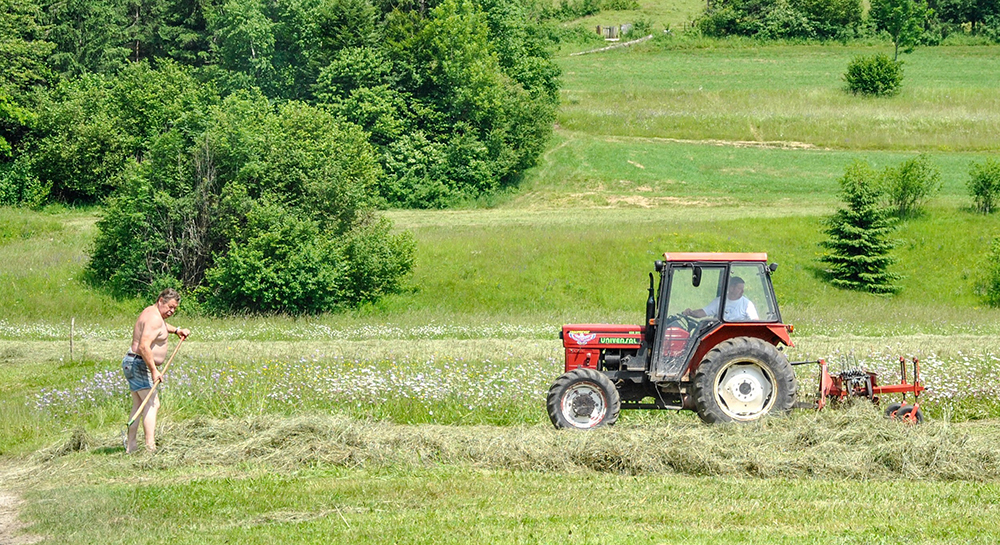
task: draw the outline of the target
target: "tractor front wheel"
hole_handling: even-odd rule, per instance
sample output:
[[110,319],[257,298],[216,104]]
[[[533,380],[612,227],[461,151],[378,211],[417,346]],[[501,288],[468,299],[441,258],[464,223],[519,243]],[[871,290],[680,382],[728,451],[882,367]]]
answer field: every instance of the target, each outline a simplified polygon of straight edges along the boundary
[[702,361],[696,371],[693,385],[697,413],[704,422],[711,423],[756,420],[771,412],[787,412],[793,407],[797,388],[794,373],[786,358],[772,345],[760,339],[751,337],[739,337],[721,342],[710,351]]
[[571,428],[585,430],[603,426],[613,425],[617,419],[620,411],[620,397],[618,391],[607,376],[595,370],[584,368],[579,368],[568,372],[559,377],[550,388],[547,399],[548,414],[555,428]]

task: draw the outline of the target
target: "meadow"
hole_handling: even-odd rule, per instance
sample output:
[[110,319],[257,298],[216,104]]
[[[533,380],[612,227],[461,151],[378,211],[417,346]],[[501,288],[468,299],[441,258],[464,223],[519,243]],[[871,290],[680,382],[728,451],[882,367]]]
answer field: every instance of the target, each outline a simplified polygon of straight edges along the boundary
[[[1000,232],[1000,218],[972,213],[965,185],[969,163],[996,156],[1000,92],[1000,47],[923,47],[907,58],[903,94],[875,101],[844,94],[839,77],[850,57],[875,46],[683,44],[660,38],[640,48],[558,59],[564,73],[563,104],[551,146],[517,190],[484,207],[442,211],[387,211],[397,228],[413,231],[418,245],[416,268],[405,292],[363,309],[315,317],[207,317],[186,300],[172,323],[193,329],[164,386],[158,453],[125,457],[119,442],[129,405],[118,365],[136,313],[150,301],[113,299],[79,281],[100,209],[0,209],[0,492],[20,496],[22,529],[0,534],[1,541],[60,543],[389,542],[405,543],[716,542],[791,543],[996,543],[1000,524],[996,437],[1000,406],[1000,311],[982,306],[974,290],[989,241]],[[820,413],[801,411],[749,426],[706,427],[689,413],[625,413],[615,428],[581,435],[554,431],[544,412],[544,392],[562,370],[559,325],[574,322],[638,323],[642,316],[647,274],[663,251],[766,251],[779,266],[774,281],[785,321],[796,325],[790,360],[829,358],[835,367],[867,366],[894,378],[900,355],[922,361],[929,424],[911,429],[882,419],[878,408],[862,404]],[[824,219],[838,207],[837,180],[851,161],[866,160],[878,168],[893,165],[924,152],[941,171],[942,185],[919,216],[902,222],[895,233],[899,295],[879,297],[836,290],[824,282],[818,260]],[[800,398],[815,393],[815,367],[799,366]]]

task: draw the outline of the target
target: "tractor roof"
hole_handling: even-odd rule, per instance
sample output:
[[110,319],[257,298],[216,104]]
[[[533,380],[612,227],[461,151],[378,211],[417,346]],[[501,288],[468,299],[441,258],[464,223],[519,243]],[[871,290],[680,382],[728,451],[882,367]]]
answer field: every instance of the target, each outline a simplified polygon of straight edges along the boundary
[[767,262],[767,253],[722,253],[700,252],[669,252],[664,254],[665,261],[670,262],[686,262],[690,261],[703,262],[721,262],[744,261],[754,261]]

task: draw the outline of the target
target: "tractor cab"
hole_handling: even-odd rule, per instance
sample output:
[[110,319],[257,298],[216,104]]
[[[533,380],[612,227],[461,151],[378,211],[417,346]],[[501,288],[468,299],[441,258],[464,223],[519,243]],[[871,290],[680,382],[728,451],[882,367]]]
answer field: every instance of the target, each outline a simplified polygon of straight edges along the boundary
[[759,324],[781,324],[781,319],[774,295],[770,275],[776,266],[766,264],[766,254],[707,254],[667,253],[664,261],[655,262],[656,269],[660,274],[660,294],[655,315],[665,318],[646,317],[652,337],[652,360],[649,371],[652,380],[678,380],[687,369],[687,365],[701,338],[722,330],[724,326],[732,324],[751,324],[747,327],[759,329]]

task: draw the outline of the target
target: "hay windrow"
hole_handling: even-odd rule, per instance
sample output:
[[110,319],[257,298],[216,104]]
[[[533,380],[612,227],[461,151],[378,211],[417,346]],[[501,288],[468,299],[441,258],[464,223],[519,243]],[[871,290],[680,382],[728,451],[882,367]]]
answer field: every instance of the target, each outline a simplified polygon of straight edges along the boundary
[[[991,421],[966,423],[930,422],[916,427],[883,419],[875,408],[862,405],[838,411],[804,412],[751,424],[709,426],[694,422],[633,423],[589,432],[558,431],[546,426],[475,426],[403,425],[380,421],[365,421],[337,415],[273,416],[220,420],[200,418],[162,426],[159,452],[127,459],[146,467],[165,469],[186,466],[216,467],[261,464],[288,472],[302,467],[335,466],[353,468],[412,468],[454,465],[485,469],[569,473],[591,471],[631,475],[671,474],[760,478],[817,478],[867,480],[892,480],[901,479],[991,481],[1000,479],[999,423]],[[42,458],[70,454],[74,449],[63,449]]]

